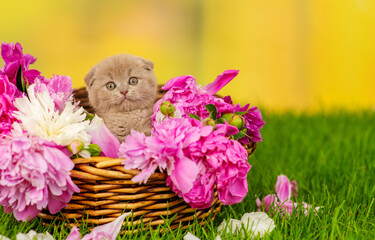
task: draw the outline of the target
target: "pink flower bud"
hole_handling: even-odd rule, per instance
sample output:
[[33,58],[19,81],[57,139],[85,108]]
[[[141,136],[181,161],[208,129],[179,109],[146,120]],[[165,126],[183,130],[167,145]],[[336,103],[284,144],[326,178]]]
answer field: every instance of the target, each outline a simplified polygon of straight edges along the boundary
[[160,106],[160,110],[163,115],[168,116],[174,117],[175,108],[174,107],[170,102],[166,101],[164,101]]
[[236,127],[240,130],[242,130],[244,128],[245,124],[245,120],[243,116],[232,114],[234,113],[226,113],[228,114],[223,114],[221,118],[227,121],[229,125],[235,126]]
[[68,149],[72,154],[76,154],[82,151],[84,147],[84,146],[83,142],[82,142],[78,140],[74,140],[71,144],[69,144],[67,148],[68,148]]
[[214,120],[211,118],[207,118],[203,120],[203,125],[206,126],[213,126],[211,127],[215,128],[216,124],[215,120]]
[[100,156],[101,154],[101,147],[99,145],[95,144],[90,144],[88,149],[85,150],[89,151],[91,156]]

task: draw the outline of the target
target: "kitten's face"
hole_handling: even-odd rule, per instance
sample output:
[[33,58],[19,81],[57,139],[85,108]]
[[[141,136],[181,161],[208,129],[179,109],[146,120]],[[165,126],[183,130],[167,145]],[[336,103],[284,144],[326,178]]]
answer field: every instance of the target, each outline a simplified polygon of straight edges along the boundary
[[122,54],[124,55],[117,55],[103,60],[93,67],[90,72],[86,75],[85,80],[87,87],[90,102],[97,112],[126,112],[141,108],[153,107],[156,94],[157,83],[153,70],[153,63],[140,57]]

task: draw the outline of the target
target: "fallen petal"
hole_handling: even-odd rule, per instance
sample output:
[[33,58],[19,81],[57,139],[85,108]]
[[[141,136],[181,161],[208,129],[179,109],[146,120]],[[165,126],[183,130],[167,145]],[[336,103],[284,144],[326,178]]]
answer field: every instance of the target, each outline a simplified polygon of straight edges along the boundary
[[10,239],[0,234],[0,240],[10,240]]
[[[249,213],[245,213],[241,219],[244,229],[242,229],[242,236],[250,235],[252,239],[258,236],[262,239],[264,237],[266,233],[268,233],[272,232],[275,227],[274,221],[270,218],[269,218],[267,214],[263,212],[253,212]],[[245,229],[248,233],[245,235]]]
[[190,232],[189,232],[182,238],[185,240],[199,240],[201,239],[195,236],[195,235]]
[[75,225],[71,230],[70,234],[68,236],[65,240],[80,240],[80,234],[79,230]]
[[240,220],[234,219],[230,219],[228,223],[225,219],[220,225],[219,224],[218,231],[220,234],[224,229],[226,233],[230,233],[235,234],[239,232],[240,231],[242,222]]
[[296,181],[290,182],[290,181],[287,176],[283,175],[279,175],[277,178],[277,181],[275,187],[275,191],[279,200],[279,201],[283,202],[290,199],[293,191],[294,193],[293,195],[297,196],[296,195],[298,190]]
[[[105,236],[110,236],[110,240],[116,240],[117,236],[121,230],[122,224],[126,216],[127,216],[131,213],[129,212],[130,213],[126,213],[117,218],[112,222],[96,227],[95,227],[89,235],[93,236],[98,235],[99,237],[100,233],[107,235]],[[88,239],[92,239],[87,235],[81,240]]]
[[39,233],[37,233],[33,230],[32,230],[28,232],[30,233],[25,234],[21,233],[18,233],[16,236],[16,238],[18,240],[55,240],[47,231],[45,234]]

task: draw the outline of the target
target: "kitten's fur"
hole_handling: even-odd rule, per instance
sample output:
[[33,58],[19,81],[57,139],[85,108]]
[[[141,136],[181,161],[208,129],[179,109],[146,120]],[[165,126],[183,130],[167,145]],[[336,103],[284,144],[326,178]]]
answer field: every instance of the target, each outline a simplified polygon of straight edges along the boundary
[[[123,143],[126,136],[130,134],[131,129],[150,135],[151,129],[151,117],[156,96],[157,84],[156,78],[153,71],[153,62],[139,57],[126,54],[121,54],[110,57],[103,60],[93,67],[85,77],[85,81],[90,103],[94,108],[96,114],[102,118],[110,131]],[[132,77],[136,77],[139,82],[135,85],[130,85],[128,80]],[[109,90],[105,84],[112,82],[117,85],[113,90]],[[127,91],[125,98],[122,92]]]

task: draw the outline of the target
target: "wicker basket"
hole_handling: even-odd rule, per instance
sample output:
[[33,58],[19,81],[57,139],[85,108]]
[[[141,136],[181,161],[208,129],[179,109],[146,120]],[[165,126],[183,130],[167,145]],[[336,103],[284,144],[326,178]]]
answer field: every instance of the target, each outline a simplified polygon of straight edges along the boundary
[[[152,174],[147,183],[141,185],[130,180],[140,172],[137,170],[126,170],[121,163],[122,159],[118,159],[103,157],[93,157],[89,159],[78,158],[73,160],[75,167],[71,172],[71,176],[74,182],[80,189],[80,193],[75,193],[66,208],[62,209],[58,215],[52,215],[45,211],[41,212],[38,216],[46,220],[46,223],[55,219],[62,220],[66,220],[72,225],[79,223],[83,220],[95,225],[107,223],[112,221],[124,212],[132,211],[132,225],[157,226],[168,220],[172,230],[176,228],[181,224],[183,229],[187,227],[189,221],[200,220],[202,224],[206,222],[201,220],[209,218],[214,219],[217,213],[220,211],[222,204],[218,199],[217,194],[215,194],[215,200],[211,207],[203,210],[191,208],[184,200],[178,197],[166,184],[167,175],[163,173],[156,173]],[[87,100],[87,94],[86,89],[82,88],[75,91],[75,98],[87,111],[92,112],[92,109]],[[244,146],[250,157],[256,148],[256,143],[252,143]],[[160,88],[159,93],[159,98],[163,96],[164,92]]]

